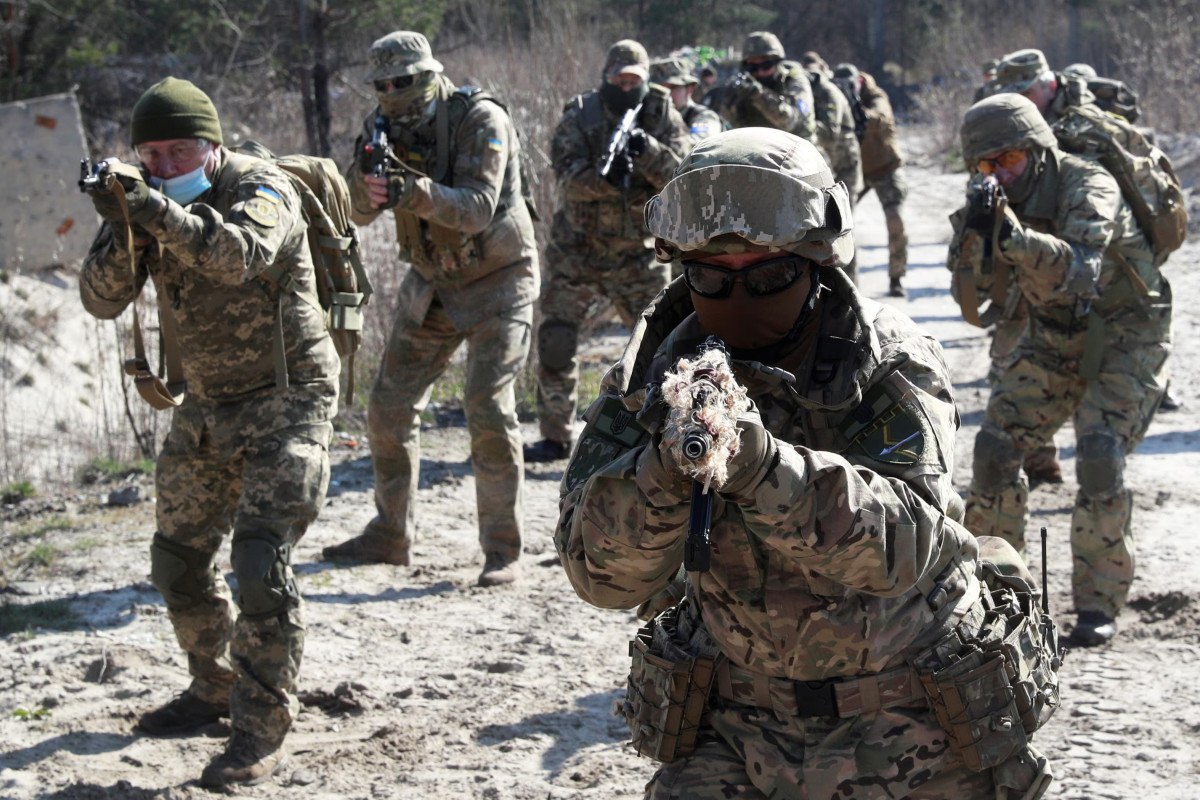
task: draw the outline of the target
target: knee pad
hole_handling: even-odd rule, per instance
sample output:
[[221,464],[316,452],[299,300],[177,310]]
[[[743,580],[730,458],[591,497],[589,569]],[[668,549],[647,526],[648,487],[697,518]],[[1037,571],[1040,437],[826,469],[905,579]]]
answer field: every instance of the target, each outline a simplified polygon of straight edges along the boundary
[[1095,498],[1112,496],[1123,489],[1124,450],[1119,438],[1106,431],[1088,431],[1079,437],[1077,444],[1077,475],[1080,491],[1083,495]]
[[160,593],[169,609],[185,609],[198,603],[213,592],[215,581],[210,557],[194,549],[168,540],[160,533],[155,533],[150,549],[151,563],[151,582]]
[[549,370],[560,371],[568,369],[577,352],[578,340],[578,329],[576,325],[567,321],[550,319],[543,321],[538,330],[537,351],[540,363]]
[[985,424],[976,435],[973,468],[973,483],[982,492],[995,492],[1016,483],[1019,479],[1022,455],[1011,436],[998,428]]
[[242,614],[251,619],[263,619],[279,615],[299,604],[299,593],[289,572],[291,545],[283,542],[274,534],[263,531],[235,535],[231,550],[232,566],[238,582],[237,604]]

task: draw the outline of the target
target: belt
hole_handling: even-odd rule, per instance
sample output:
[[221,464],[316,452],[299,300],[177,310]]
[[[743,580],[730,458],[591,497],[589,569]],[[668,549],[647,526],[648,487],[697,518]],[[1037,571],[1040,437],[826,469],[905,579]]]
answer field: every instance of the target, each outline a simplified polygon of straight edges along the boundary
[[717,669],[716,686],[718,695],[724,699],[740,704],[778,710],[800,717],[851,717],[893,707],[928,707],[927,696],[913,670],[908,665],[887,671],[863,676],[812,681],[799,681],[770,677],[723,661]]

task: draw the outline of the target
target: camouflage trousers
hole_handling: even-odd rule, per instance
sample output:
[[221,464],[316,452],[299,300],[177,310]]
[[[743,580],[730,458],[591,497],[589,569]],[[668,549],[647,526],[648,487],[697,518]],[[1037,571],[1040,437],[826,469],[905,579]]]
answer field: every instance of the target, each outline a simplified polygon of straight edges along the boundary
[[900,278],[906,274],[908,240],[900,210],[907,195],[907,186],[903,168],[898,168],[886,175],[864,178],[866,189],[875,191],[884,212],[888,235],[888,278]]
[[1034,320],[992,392],[983,425],[976,439],[971,487],[967,502],[966,526],[977,535],[999,535],[1023,551],[1029,486],[1021,465],[1032,450],[1049,439],[1072,416],[1076,435],[1076,474],[1079,486],[1071,523],[1074,599],[1077,611],[1098,611],[1114,617],[1124,605],[1134,574],[1132,515],[1133,499],[1123,480],[1125,460],[1143,437],[1166,385],[1165,363],[1169,350],[1170,306],[1151,312],[1129,311],[1123,321],[1109,323],[1095,376],[1088,380],[1081,373],[1086,332],[1069,336],[1046,331]]
[[[231,407],[203,406],[189,399],[176,412],[156,469],[158,532],[151,547],[151,578],[164,597],[178,642],[187,654],[193,694],[210,702],[229,703],[233,726],[264,740],[281,741],[299,709],[294,689],[306,639],[302,603],[290,564],[292,552],[323,505],[329,478],[328,444],[333,430],[329,421],[287,422],[289,416],[305,418],[305,409],[286,402],[238,403]],[[231,558],[238,586],[236,615],[228,587],[215,568],[218,548],[232,529]]]
[[420,414],[428,405],[434,381],[446,371],[452,357],[463,341],[468,346],[463,400],[469,435],[472,468],[475,480],[480,545],[485,553],[495,553],[512,560],[520,556],[522,545],[522,496],[524,467],[513,384],[528,357],[533,307],[526,305],[500,313],[463,332],[456,328],[442,304],[436,298],[421,321],[410,319],[402,310],[396,318],[369,401],[368,420],[378,515],[368,528],[371,533],[410,546],[416,535],[414,505],[419,483],[420,451]]
[[626,326],[631,328],[640,313],[670,281],[669,266],[656,261],[651,251],[637,241],[622,249],[604,250],[552,241],[547,250],[540,303],[541,319],[537,337],[538,415],[543,438],[561,442],[574,441],[578,399],[579,366],[578,351],[580,325],[595,297],[606,297],[611,301]]
[[[1023,301],[1016,305],[1016,312],[1010,317],[1003,317],[996,322],[991,330],[992,338],[989,350],[991,365],[987,378],[991,389],[995,388],[1004,372],[1015,360],[1017,349],[1028,325],[1028,305]],[[1042,474],[1057,469],[1058,455],[1056,446],[1052,439],[1031,449],[1025,453],[1024,466],[1028,474]]]
[[806,718],[722,701],[709,710],[709,729],[702,730],[696,751],[687,758],[662,766],[645,788],[647,800],[821,800],[840,798],[859,800],[910,798],[914,800],[994,800],[997,796],[991,772],[970,772],[952,749],[946,732],[938,726],[929,709],[889,709],[844,719]]

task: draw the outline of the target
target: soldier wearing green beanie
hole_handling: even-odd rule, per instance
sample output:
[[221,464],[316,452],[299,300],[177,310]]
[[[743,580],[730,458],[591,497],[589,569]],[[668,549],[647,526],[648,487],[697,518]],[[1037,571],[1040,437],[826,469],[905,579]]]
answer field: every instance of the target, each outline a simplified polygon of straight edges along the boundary
[[[300,198],[288,177],[272,163],[225,149],[219,119],[211,98],[189,81],[168,77],[148,89],[133,108],[130,135],[140,166],[109,159],[101,164],[102,182],[91,198],[104,221],[80,272],[80,293],[86,311],[101,319],[116,318],[152,281],[159,297],[172,297],[178,348],[187,389],[177,403],[156,470],[157,526],[150,547],[150,578],[163,596],[176,637],[186,653],[192,682],[182,694],[140,717],[137,728],[151,735],[179,735],[198,731],[226,716],[233,730],[225,749],[204,770],[199,782],[210,787],[264,781],[286,764],[283,741],[299,708],[295,684],[304,646],[303,607],[290,564],[291,552],[323,505],[329,474],[327,449],[337,404],[339,361],[315,300],[316,285]],[[235,602],[214,567],[217,551],[232,531],[231,559],[239,590]],[[295,289],[280,289],[281,277],[290,278]]]

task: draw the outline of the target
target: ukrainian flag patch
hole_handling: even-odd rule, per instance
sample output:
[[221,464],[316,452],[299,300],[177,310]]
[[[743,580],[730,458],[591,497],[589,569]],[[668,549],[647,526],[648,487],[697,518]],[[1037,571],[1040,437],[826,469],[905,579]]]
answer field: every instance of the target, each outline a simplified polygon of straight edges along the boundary
[[255,195],[271,202],[278,203],[282,203],[282,196],[273,189],[266,186],[257,186],[255,189]]
[[487,140],[488,149],[499,152],[502,152],[504,148],[504,144],[502,140],[496,137],[492,137]]

